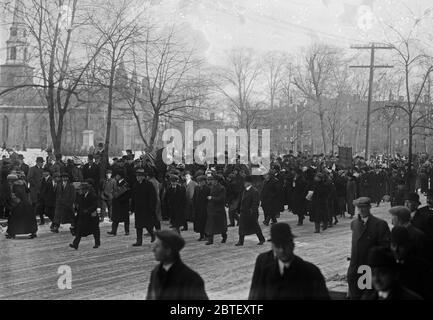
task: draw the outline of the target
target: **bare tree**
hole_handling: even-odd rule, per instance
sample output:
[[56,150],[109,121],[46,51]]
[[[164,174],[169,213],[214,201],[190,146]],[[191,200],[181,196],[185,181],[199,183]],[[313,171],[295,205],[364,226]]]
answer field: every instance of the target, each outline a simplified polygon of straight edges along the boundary
[[175,25],[161,30],[153,26],[149,26],[144,33],[143,38],[137,45],[134,51],[134,58],[132,64],[133,72],[143,77],[141,90],[133,89],[125,90],[124,94],[137,124],[141,138],[148,152],[154,151],[161,123],[170,121],[191,119],[192,110],[202,108],[207,95],[208,82],[201,72],[202,60],[197,57],[194,47],[183,42],[178,35]]
[[129,19],[130,9],[132,4],[130,0],[112,0],[104,1],[98,8],[98,15],[90,15],[88,18],[95,31],[96,37],[101,38],[105,44],[102,48],[94,47],[95,51],[100,51],[100,58],[95,66],[97,70],[98,75],[96,80],[97,86],[104,88],[108,91],[107,104],[106,123],[105,144],[103,160],[103,168],[105,168],[108,164],[113,109],[116,99],[120,97],[122,92],[128,84],[127,79],[127,75],[120,74],[124,68],[123,61],[125,57],[139,39],[142,34],[144,29],[138,22],[138,17],[133,19]]
[[275,101],[283,88],[284,81],[288,61],[288,57],[285,53],[279,52],[274,51],[265,53],[263,59],[263,75],[266,80],[266,85],[267,97],[269,100],[269,106],[272,111],[275,107]]
[[[433,58],[425,52],[413,31],[420,21],[416,20],[413,27],[407,36],[403,34],[395,28],[390,26],[391,34],[397,39],[391,42],[395,50],[395,62],[397,73],[403,76],[406,101],[404,103],[390,104],[387,108],[397,108],[407,117],[408,139],[408,167],[411,168],[413,160],[413,139],[417,129],[432,128],[431,123],[431,112],[423,112],[421,103],[423,94],[426,92],[426,85],[430,75],[433,71]],[[412,179],[412,170],[409,170],[407,177],[407,185],[410,186]]]
[[301,93],[312,105],[311,112],[319,117],[324,152],[327,153],[326,125],[325,118],[326,109],[324,103],[324,99],[329,93],[329,82],[333,75],[333,70],[338,63],[340,50],[330,46],[322,44],[314,44],[307,49],[302,58],[303,61],[295,68],[294,84]]

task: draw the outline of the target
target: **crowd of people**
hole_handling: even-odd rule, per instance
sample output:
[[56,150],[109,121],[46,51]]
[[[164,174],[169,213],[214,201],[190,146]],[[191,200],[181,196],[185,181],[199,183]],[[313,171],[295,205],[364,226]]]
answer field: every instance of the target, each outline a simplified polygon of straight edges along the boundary
[[[260,224],[267,226],[272,225],[271,240],[274,250],[258,258],[250,294],[250,299],[315,298],[329,298],[321,272],[314,266],[293,255],[294,243],[290,228],[277,221],[286,209],[298,217],[298,226],[304,225],[306,219],[315,225],[314,233],[321,233],[336,225],[343,216],[354,218],[358,206],[359,215],[352,222],[352,251],[348,273],[349,295],[351,299],[380,298],[388,285],[397,288],[399,296],[431,298],[431,282],[422,279],[431,279],[433,260],[433,190],[429,187],[433,180],[433,169],[427,158],[419,160],[416,166],[409,168],[404,160],[377,158],[366,161],[360,157],[355,158],[350,166],[342,166],[336,157],[326,157],[322,155],[290,154],[272,158],[270,170],[262,176],[251,176],[251,167],[237,163],[229,164],[175,164],[164,166],[144,156],[137,159],[130,149],[125,156],[112,159],[108,167],[103,169],[101,149],[89,155],[85,164],[75,157],[64,162],[61,154],[53,155],[49,149],[47,158],[37,157],[35,166],[29,167],[21,154],[13,153],[0,159],[0,218],[7,219],[7,238],[12,239],[20,235],[27,235],[31,238],[37,238],[37,216],[41,226],[49,219],[51,232],[59,234],[61,225],[71,224],[70,231],[75,238],[69,247],[78,249],[82,237],[94,235],[96,250],[101,244],[99,223],[105,219],[112,224],[107,236],[117,236],[119,224],[123,224],[125,236],[130,234],[130,216],[134,215],[136,241],[132,246],[143,246],[144,228],[153,242],[164,242],[157,245],[159,252],[165,248],[174,254],[168,264],[180,259],[178,253],[183,246],[180,234],[191,228],[206,245],[214,245],[215,235],[221,235],[221,242],[226,244],[228,228],[238,228],[239,239],[235,246],[243,246],[246,235],[257,235],[259,246],[266,243]],[[363,265],[372,265],[376,292],[365,295],[358,285],[359,269]],[[391,202],[394,229],[390,231],[386,222],[375,217],[369,212],[372,205],[379,206],[383,202]],[[287,278],[282,271],[277,284],[269,285],[276,279],[270,278],[272,262],[277,258],[281,271],[291,266]],[[161,221],[169,221],[174,234],[161,232]],[[406,267],[406,280],[398,280],[395,271]],[[428,206],[420,208],[419,191],[427,196]],[[424,270],[423,278],[414,279],[413,271],[415,267]],[[158,298],[157,290],[151,281],[148,296]],[[298,283],[299,289],[285,288],[284,281]],[[264,213],[264,221],[259,221],[259,207]]]

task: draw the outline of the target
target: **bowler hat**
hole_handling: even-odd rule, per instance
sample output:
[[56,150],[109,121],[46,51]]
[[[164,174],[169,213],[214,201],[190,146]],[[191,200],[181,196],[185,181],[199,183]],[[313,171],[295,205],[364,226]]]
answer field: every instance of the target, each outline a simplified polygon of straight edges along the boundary
[[403,206],[398,206],[391,208],[389,211],[390,214],[394,216],[397,216],[399,220],[406,222],[410,221],[411,215],[411,213],[409,209]]
[[295,237],[292,232],[291,229],[290,225],[286,223],[277,223],[271,226],[271,239],[272,243],[278,246],[284,245],[289,243],[292,242]]
[[419,195],[416,193],[408,193],[405,198],[405,200],[414,202],[420,204],[421,204],[420,200],[419,199]]
[[361,208],[362,207],[370,207],[371,205],[371,199],[367,197],[362,197],[357,199],[353,201],[354,206]]
[[37,157],[36,159],[36,163],[44,163],[45,162],[43,158],[44,157]]
[[163,231],[156,231],[155,235],[164,245],[168,247],[173,251],[177,253],[178,253],[184,248],[185,244],[185,240],[177,233],[173,231],[165,230],[161,230]]
[[199,176],[196,178],[197,182],[202,182],[207,180],[207,177],[204,175],[200,175],[202,176]]

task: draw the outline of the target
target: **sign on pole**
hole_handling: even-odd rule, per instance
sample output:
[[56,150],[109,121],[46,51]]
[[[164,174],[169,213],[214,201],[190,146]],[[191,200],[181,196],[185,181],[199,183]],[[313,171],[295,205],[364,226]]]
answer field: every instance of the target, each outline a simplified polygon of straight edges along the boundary
[[353,165],[352,147],[339,147],[339,159],[338,163],[341,168],[346,169],[352,169]]

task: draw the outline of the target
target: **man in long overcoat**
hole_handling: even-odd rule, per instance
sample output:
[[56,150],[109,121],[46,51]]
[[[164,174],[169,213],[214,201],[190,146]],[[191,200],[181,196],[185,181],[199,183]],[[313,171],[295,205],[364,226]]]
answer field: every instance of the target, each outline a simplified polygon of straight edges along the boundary
[[314,182],[309,192],[312,194],[311,201],[310,220],[315,223],[315,233],[320,233],[320,225],[322,224],[324,230],[326,230],[328,226],[328,206],[329,190],[326,185],[324,180],[325,178],[323,174],[317,173],[314,179]]
[[350,262],[347,275],[349,290],[349,298],[356,300],[361,298],[364,292],[358,287],[358,278],[361,276],[358,273],[358,268],[363,265],[368,265],[368,252],[374,247],[390,247],[390,230],[387,222],[374,216],[370,213],[371,205],[371,199],[366,197],[361,197],[354,202],[359,211],[359,215],[357,219],[353,220],[351,224],[352,236],[352,244]]
[[252,180],[251,176],[245,177],[245,189],[243,193],[240,205],[239,237],[239,240],[236,246],[243,246],[245,236],[249,235],[256,234],[259,240],[258,245],[262,245],[265,243],[265,239],[262,233],[260,226],[258,222],[259,214],[259,204],[260,198],[259,193],[252,185]]
[[207,216],[207,202],[208,202],[207,198],[210,194],[210,189],[206,183],[207,179],[205,175],[197,177],[197,181],[199,184],[196,189],[193,197],[194,215],[194,231],[200,234],[198,241],[204,241],[206,237],[205,236],[205,231]]
[[273,224],[278,222],[276,216],[280,211],[279,198],[278,194],[279,190],[278,182],[274,175],[272,170],[267,174],[265,175],[265,179],[261,193],[261,205],[263,209],[265,218],[264,225],[268,226],[271,220]]
[[143,229],[145,228],[150,235],[152,244],[155,240],[154,230],[157,221],[156,212],[156,192],[154,186],[145,178],[146,176],[144,169],[138,169],[136,172],[136,177],[137,181],[132,188],[132,206],[135,216],[135,225],[137,236],[137,242],[132,246],[137,247],[142,246],[143,236]]
[[112,217],[112,230],[108,234],[113,236],[117,236],[117,231],[119,224],[123,222],[124,224],[125,235],[129,235],[130,217],[130,212],[129,214],[130,206],[131,190],[129,185],[125,179],[125,174],[123,170],[118,170],[115,175],[116,183],[115,189],[113,195],[112,206],[113,204]]
[[184,231],[188,230],[188,222],[192,222],[194,213],[193,210],[193,198],[195,190],[197,186],[197,184],[193,179],[192,181],[192,176],[190,172],[186,171],[184,175],[185,177],[186,202],[185,210],[185,214],[187,222],[185,224],[183,230]]
[[81,190],[77,200],[77,210],[76,225],[75,238],[72,244],[70,244],[70,247],[78,250],[79,245],[82,237],[87,237],[93,234],[94,238],[95,244],[93,248],[95,249],[99,248],[100,244],[100,240],[99,217],[97,213],[98,202],[98,198],[93,188],[92,184],[94,183],[92,179],[90,179],[85,182],[81,183],[80,186]]
[[298,216],[298,226],[302,226],[304,221],[307,210],[307,203],[306,197],[308,193],[308,184],[304,177],[302,170],[298,169],[295,172],[294,177],[292,183],[292,198],[291,203],[293,215],[294,214]]
[[53,224],[52,232],[57,233],[59,232],[59,228],[61,224],[72,224],[71,229],[75,228],[73,227],[75,218],[74,215],[74,203],[76,196],[76,190],[74,186],[69,182],[69,175],[66,173],[62,173],[61,178],[62,180],[60,184],[57,184],[56,191],[56,197],[55,214]]
[[181,228],[185,226],[186,221],[185,210],[187,200],[185,187],[179,183],[179,177],[173,174],[169,176],[170,182],[170,186],[167,190],[165,195],[164,202],[170,218],[172,227],[179,233]]
[[39,212],[40,218],[40,225],[45,225],[44,217],[44,213],[39,210],[38,205],[40,198],[41,187],[43,176],[43,165],[44,161],[42,157],[38,157],[36,160],[36,165],[30,168],[27,176],[27,180],[29,184],[30,188],[30,195],[31,203],[33,207],[35,214]]
[[209,176],[208,178],[210,185],[210,191],[208,196],[207,207],[207,216],[206,223],[205,232],[208,237],[208,241],[205,245],[212,245],[214,240],[214,235],[222,234],[222,243],[225,243],[227,240],[227,217],[225,208],[226,198],[226,190],[217,179],[217,177],[213,176]]

